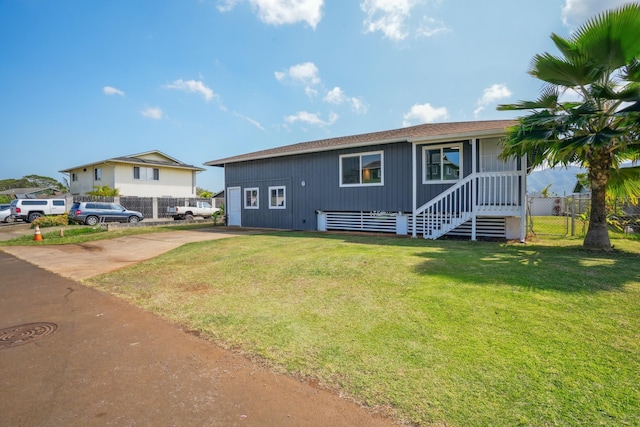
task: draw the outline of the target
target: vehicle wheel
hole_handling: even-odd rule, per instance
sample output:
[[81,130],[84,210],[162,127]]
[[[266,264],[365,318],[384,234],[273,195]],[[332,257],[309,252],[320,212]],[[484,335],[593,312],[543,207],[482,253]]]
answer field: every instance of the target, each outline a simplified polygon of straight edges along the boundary
[[35,212],[29,214],[27,220],[28,222],[32,222],[36,220],[37,219],[42,216],[42,214]]
[[136,216],[131,216],[130,218],[129,216],[128,222],[134,224],[138,223],[139,222],[139,218]]
[[97,224],[99,220],[100,219],[96,216],[88,216],[85,220],[85,224],[88,225],[93,226]]
[[189,221],[191,221],[195,218],[193,217],[195,216],[189,214],[185,215],[185,219]]

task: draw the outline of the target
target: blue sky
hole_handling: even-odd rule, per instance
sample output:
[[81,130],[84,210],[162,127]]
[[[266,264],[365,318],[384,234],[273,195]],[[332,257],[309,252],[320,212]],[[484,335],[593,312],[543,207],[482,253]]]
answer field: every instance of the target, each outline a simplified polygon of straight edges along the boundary
[[[64,180],[60,170],[108,158],[159,150],[186,163],[201,166],[205,161],[298,142],[398,128],[421,123],[514,118],[513,113],[496,111],[496,105],[538,98],[541,83],[526,73],[535,53],[557,52],[548,37],[554,32],[566,37],[578,25],[603,10],[627,3],[616,0],[501,0],[482,1],[417,0],[0,0],[0,180],[34,174]],[[214,191],[224,188],[222,169],[208,167],[198,177],[197,186]]]

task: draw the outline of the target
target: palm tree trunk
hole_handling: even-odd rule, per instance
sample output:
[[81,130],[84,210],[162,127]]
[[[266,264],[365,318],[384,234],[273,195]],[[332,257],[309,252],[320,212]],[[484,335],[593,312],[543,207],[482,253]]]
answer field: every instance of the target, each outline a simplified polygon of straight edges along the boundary
[[608,232],[606,205],[606,189],[609,178],[611,163],[608,153],[598,153],[598,155],[594,155],[589,166],[588,173],[590,179],[591,193],[591,209],[588,230],[582,245],[586,248],[604,250],[612,250]]

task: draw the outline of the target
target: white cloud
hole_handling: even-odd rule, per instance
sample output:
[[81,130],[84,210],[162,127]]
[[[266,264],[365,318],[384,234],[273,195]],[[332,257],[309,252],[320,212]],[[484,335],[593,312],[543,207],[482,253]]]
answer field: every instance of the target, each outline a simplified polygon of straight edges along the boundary
[[417,31],[417,35],[425,37],[430,37],[435,36],[441,33],[450,31],[448,27],[441,21],[436,20],[427,16],[423,17],[423,21]]
[[338,105],[343,103],[346,99],[347,98],[344,93],[340,87],[334,87],[333,89],[328,92],[324,99],[326,102]]
[[[420,15],[414,10],[419,6],[423,6],[427,4],[428,0],[364,0],[360,5],[361,10],[366,14],[364,24],[366,33],[380,31],[385,37],[395,41],[402,41],[410,35],[409,27],[411,27],[412,16]],[[417,25],[416,35],[430,37],[447,30],[445,24],[423,14],[421,23]]]
[[141,112],[144,117],[150,118],[155,120],[159,120],[163,118],[164,117],[164,113],[163,112],[160,108],[156,107],[148,107]]
[[290,81],[297,84],[313,85],[320,84],[319,71],[316,65],[311,62],[306,62],[292,66],[287,70],[283,72],[276,72],[274,73],[277,80],[282,82],[286,81]]
[[234,112],[234,115],[246,121],[251,124],[257,128],[261,130],[265,130],[263,126],[257,121],[241,114],[236,112]]
[[196,93],[200,94],[204,97],[206,101],[210,101],[215,95],[212,89],[211,89],[202,83],[204,82],[192,80],[185,81],[180,78],[172,83],[163,86],[168,89],[174,89],[184,91],[190,93]]
[[103,93],[105,93],[107,95],[117,95],[124,96],[125,94],[124,92],[114,87],[108,86],[104,86],[103,89]]
[[344,103],[348,103],[351,107],[353,111],[359,114],[364,114],[369,109],[362,100],[354,97],[348,97],[341,88],[336,86],[328,92],[323,99],[325,102],[336,105],[340,105]]
[[502,99],[510,97],[512,93],[505,84],[494,84],[488,88],[484,89],[482,97],[477,101],[477,107],[474,111],[474,114],[477,116],[485,109],[487,105],[493,104]]
[[292,66],[287,71],[278,71],[274,73],[275,78],[282,83],[289,83],[297,85],[305,85],[305,93],[310,97],[316,97],[319,91],[314,87],[321,83],[317,66],[311,62],[306,62]]
[[446,108],[446,107],[435,108],[428,103],[424,104],[416,104],[412,106],[410,111],[403,116],[403,126],[408,126],[425,123],[430,123],[445,120],[450,116]]
[[562,20],[565,25],[569,27],[576,27],[581,25],[591,18],[604,11],[609,9],[613,9],[630,2],[627,0],[565,0],[565,4],[562,9]]
[[[294,24],[298,22],[305,22],[310,26],[315,29],[322,18],[322,11],[324,0],[247,0],[262,22],[273,25]],[[222,12],[227,12],[234,8],[234,7],[243,0],[221,0],[217,8]]]
[[353,97],[349,98],[349,100],[350,105],[351,103],[352,110],[358,114],[365,114],[368,110],[368,105],[364,104],[364,103],[361,99]]
[[221,12],[227,12],[233,9],[241,0],[219,0],[218,5],[216,8]]
[[301,111],[293,115],[285,116],[284,118],[286,122],[292,124],[298,122],[322,127],[327,126],[334,124],[337,120],[339,116],[335,113],[331,112],[327,121],[321,120],[320,114],[316,113],[310,113],[306,111]]

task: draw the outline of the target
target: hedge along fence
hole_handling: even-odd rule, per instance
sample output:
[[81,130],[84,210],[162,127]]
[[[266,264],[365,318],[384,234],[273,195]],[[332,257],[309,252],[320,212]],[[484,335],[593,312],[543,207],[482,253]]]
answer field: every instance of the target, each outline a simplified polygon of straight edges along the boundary
[[211,199],[193,198],[178,198],[164,197],[160,198],[152,197],[122,196],[75,196],[73,202],[96,202],[117,203],[128,209],[141,212],[146,219],[164,219],[171,218],[171,215],[167,213],[167,207],[174,206],[188,206],[194,204],[198,201],[204,201],[213,204]]

